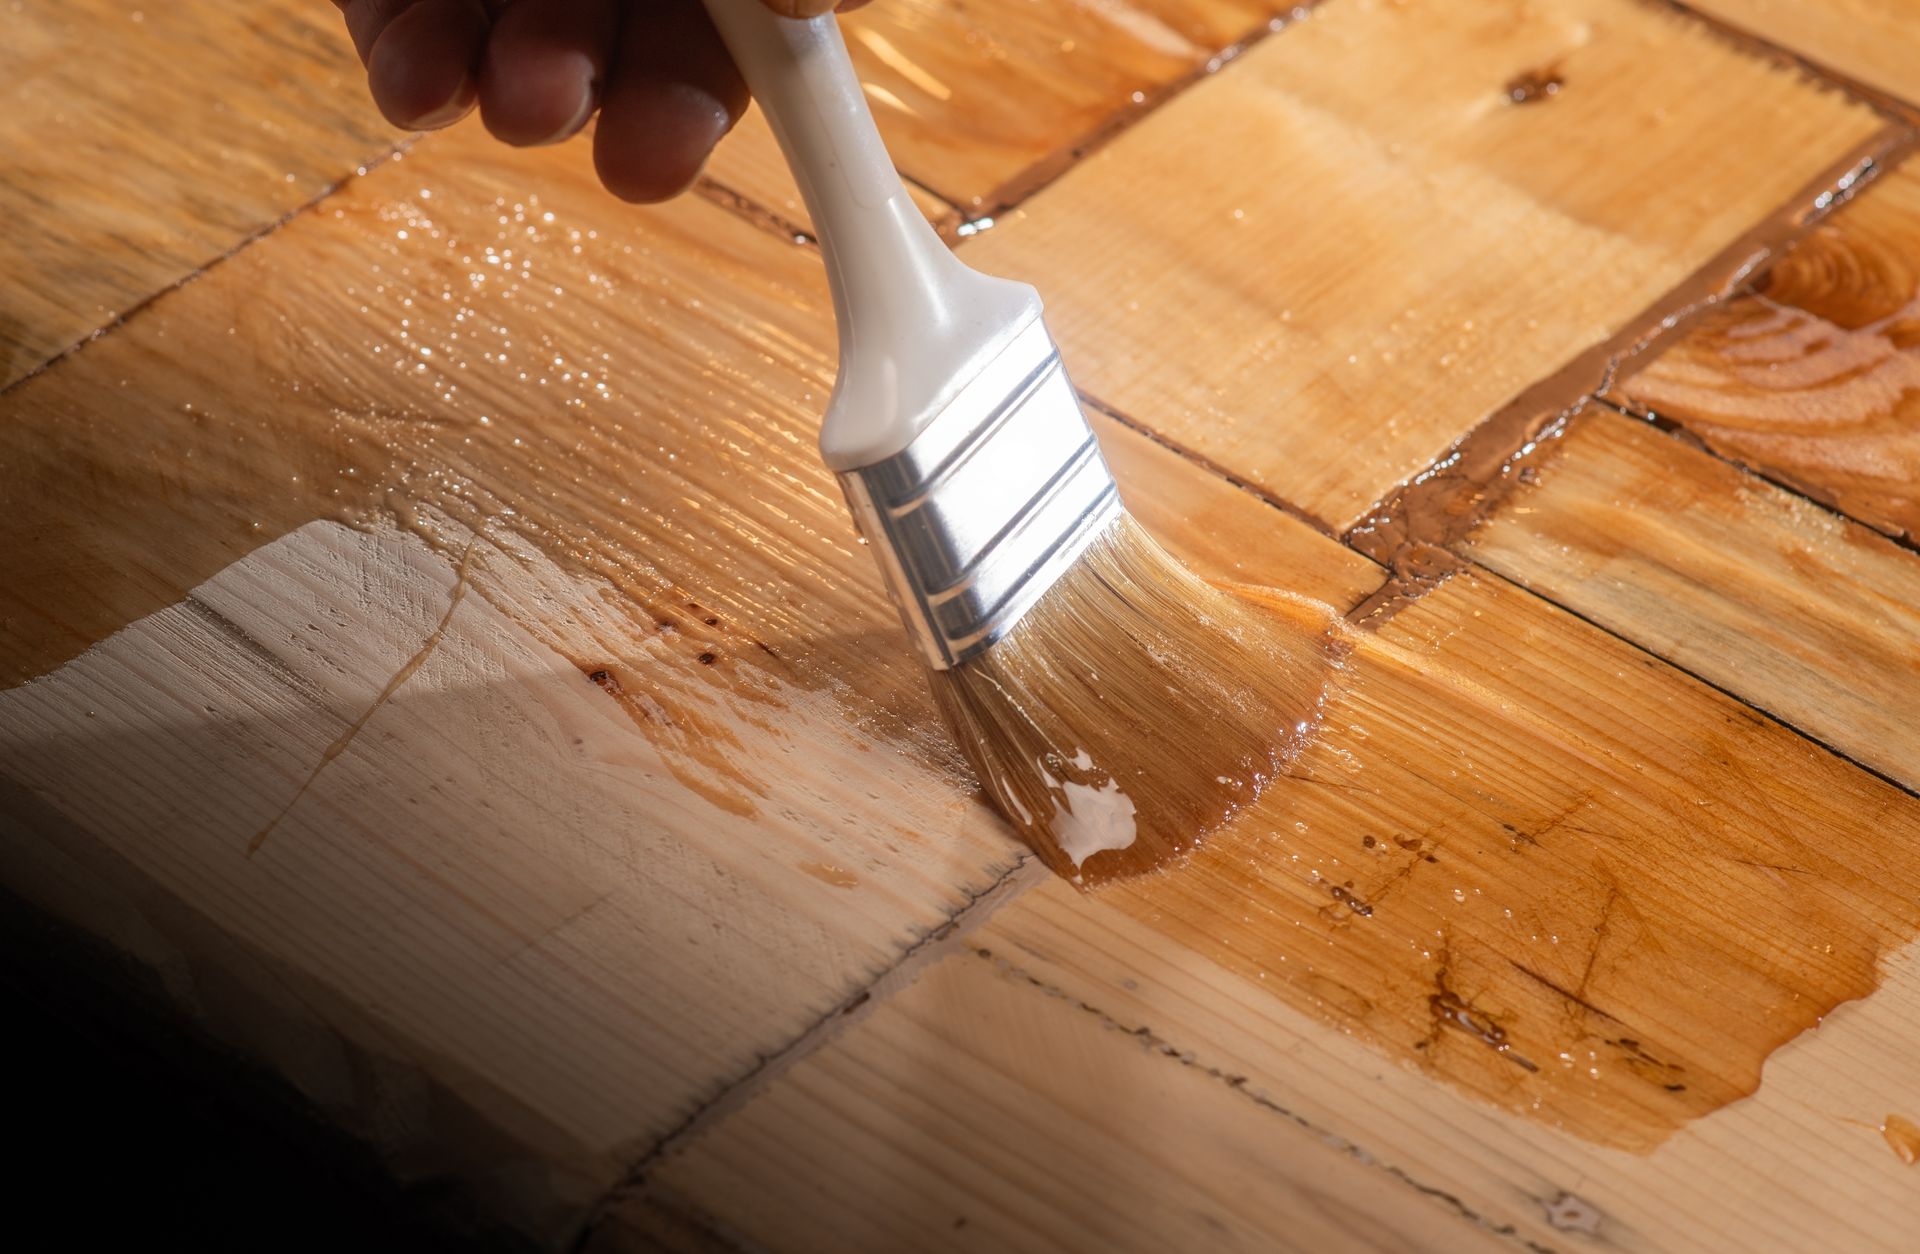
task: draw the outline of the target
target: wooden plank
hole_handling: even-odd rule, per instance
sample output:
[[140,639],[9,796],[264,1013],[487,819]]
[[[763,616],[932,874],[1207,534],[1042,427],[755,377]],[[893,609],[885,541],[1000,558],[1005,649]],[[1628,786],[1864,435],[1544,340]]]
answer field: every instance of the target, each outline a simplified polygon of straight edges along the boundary
[[1911,0],[1688,0],[1692,8],[1718,18],[1858,82],[1913,103],[1920,103],[1920,7]]
[[234,6],[212,0],[133,5],[110,0],[27,0],[12,7],[0,53],[0,146],[9,156],[0,189],[0,363],[2,388],[155,293],[206,266],[389,148],[399,137],[374,110],[332,7],[303,0],[271,0]]
[[1294,7],[1283,0],[1090,0],[1064,5],[1033,3],[1029,0],[891,0],[845,16],[846,39],[881,128],[902,171],[950,203],[969,209],[987,206],[1012,186],[1070,161],[1075,146],[1117,116],[1138,110],[1168,86],[1203,68],[1218,53]]
[[1506,1244],[1414,1190],[1387,1188],[1367,1162],[1170,1054],[1164,1042],[1123,1032],[1088,1008],[1051,996],[1025,978],[965,952],[946,959],[831,1046],[806,1059],[663,1171],[664,1180],[762,1245],[784,1251],[999,1250],[1500,1250]]
[[1911,1111],[1916,1097],[1906,1057],[1920,1018],[1920,946],[1910,945],[1887,958],[1882,989],[1868,1000],[1849,1003],[1772,1056],[1760,1091],[1683,1129],[1648,1156],[1619,1153],[1465,1097],[1415,1068],[1388,1064],[1359,1040],[1271,995],[1264,986],[1183,947],[1170,945],[1149,920],[1049,884],[1005,908],[973,940],[1072,1005],[1089,1004],[1124,1033],[1147,1032],[1189,1065],[1273,1104],[1325,1137],[1354,1146],[1383,1176],[1381,1191],[1407,1186],[1452,1199],[1492,1230],[1508,1232],[1516,1244],[1549,1249],[1902,1249],[1920,1211],[1911,1189],[1911,1171],[1882,1141],[1877,1127],[1890,1112]]
[[1680,423],[1718,453],[1762,471],[1893,535],[1915,536],[1920,524],[1920,323],[1920,168],[1905,164],[1879,179],[1820,224],[1762,277],[1755,291],[1706,310],[1683,338],[1616,385],[1611,397],[1623,406]]
[[1214,463],[1342,529],[1502,403],[1612,333],[1877,131],[1871,110],[1740,51],[1688,19],[1630,0],[1500,0],[1466,19],[1435,4],[1334,0],[1155,113],[967,247],[978,264],[1037,282],[1084,389]]
[[[935,719],[923,680],[812,445],[834,350],[819,256],[698,199],[635,212],[598,191],[583,148],[512,152],[467,129],[435,137],[0,401],[0,774],[13,783],[8,884],[75,918],[71,886],[115,879],[126,902],[87,916],[92,931],[144,938],[210,1032],[310,1087],[376,1062],[437,1101],[392,1152],[418,1172],[467,1186],[542,1241],[561,1242],[598,1190],[701,1105],[849,998],[1011,868],[1017,847],[979,800]],[[1133,432],[1100,420],[1124,488],[1150,526],[1207,528],[1175,549],[1232,555],[1234,578],[1303,587],[1347,607],[1378,588],[1379,568]],[[326,1089],[328,1116],[373,1137],[392,1117],[388,1090]],[[292,1003],[303,1013],[269,1032],[254,1008]],[[193,990],[212,985],[245,990],[200,1008]],[[342,1060],[318,1079],[295,1064],[315,1054]]]
[[[1690,679],[1495,579],[1459,576],[1355,642],[1347,676],[1308,759],[1178,873],[1086,894],[1048,882],[998,911],[967,943],[1049,996],[1028,1013],[994,1009],[938,970],[932,993],[902,996],[792,1070],[659,1172],[660,1179],[777,1248],[956,1245],[951,1215],[1002,1233],[1082,1214],[1071,1166],[1099,1148],[1112,1122],[1153,1128],[1178,1162],[1214,1163],[1184,1141],[1196,1122],[1232,1151],[1270,1157],[1299,1128],[1370,1166],[1373,1204],[1389,1212],[1403,1193],[1447,1200],[1482,1230],[1531,1248],[1904,1250],[1920,1216],[1910,1173],[1877,1132],[1886,1115],[1920,1108],[1920,1084],[1907,1061],[1920,1013],[1919,803]],[[1141,1116],[1142,1095],[1191,1082],[1214,1096],[1181,1095],[1181,1116]],[[1115,1041],[1132,1069],[1102,1068],[1075,1033]],[[1296,1219],[1259,1216],[1246,1244],[1285,1243]],[[1252,1119],[1270,1126],[1256,1151],[1238,1149]],[[1125,1177],[1156,1197],[1159,1167]],[[1054,1150],[1063,1123],[1089,1138]],[[992,1084],[968,1076],[978,1066],[1004,1069]],[[1090,1107],[1056,1116],[1051,1101]]]
[[1911,787],[1920,787],[1920,730],[1911,713],[1920,706],[1920,560],[1877,534],[1628,418],[1600,410],[1583,416],[1530,467],[1531,486],[1519,486],[1463,546],[1474,559],[1691,671]]

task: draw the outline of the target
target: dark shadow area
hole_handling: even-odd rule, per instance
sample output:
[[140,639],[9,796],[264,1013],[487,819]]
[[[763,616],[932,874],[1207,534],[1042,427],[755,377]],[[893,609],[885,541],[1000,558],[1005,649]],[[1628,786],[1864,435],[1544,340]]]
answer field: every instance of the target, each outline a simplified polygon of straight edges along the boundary
[[384,1252],[511,1251],[526,1248],[500,1236],[472,1231],[435,1191],[403,1188],[382,1171],[366,1147],[325,1127],[290,1087],[148,1012],[135,975],[97,940],[81,935],[15,896],[0,890],[0,992],[7,1008],[8,1132],[16,1154],[7,1223],[17,1231],[59,1233],[61,1247],[80,1251],[168,1246],[199,1251]]

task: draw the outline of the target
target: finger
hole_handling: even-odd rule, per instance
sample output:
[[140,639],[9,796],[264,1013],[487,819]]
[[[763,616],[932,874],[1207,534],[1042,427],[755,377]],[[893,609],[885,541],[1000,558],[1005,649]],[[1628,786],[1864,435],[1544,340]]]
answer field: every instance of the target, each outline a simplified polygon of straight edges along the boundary
[[487,36],[488,19],[478,0],[355,0],[346,10],[357,44],[363,39],[370,91],[385,116],[396,125],[412,129],[431,129],[449,124],[470,110],[477,95],[475,69]]
[[483,58],[479,81],[482,120],[496,137],[511,144],[526,145],[557,142],[573,135],[586,123],[595,108],[621,22],[617,0],[525,0],[506,9],[496,21]]
[[[832,11],[841,6],[837,0],[762,0],[765,5],[779,15],[791,18],[811,18]],[[855,3],[864,3],[866,0],[855,0]]]
[[615,61],[607,84],[595,137],[595,161],[604,185],[623,199],[640,202],[664,200],[685,189],[695,179],[712,148],[746,109],[748,92],[699,0],[653,0],[649,3],[627,5]]

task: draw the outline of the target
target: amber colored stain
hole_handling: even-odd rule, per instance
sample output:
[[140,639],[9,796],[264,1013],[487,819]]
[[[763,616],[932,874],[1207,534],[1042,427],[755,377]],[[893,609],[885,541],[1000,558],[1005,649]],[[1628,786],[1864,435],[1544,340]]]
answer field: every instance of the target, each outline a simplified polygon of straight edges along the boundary
[[1920,1162],[1920,1126],[1900,1115],[1889,1113],[1879,1128],[1885,1140],[1893,1152],[1901,1161],[1910,1166]]
[[1913,535],[1920,526],[1920,173],[1905,167],[1881,178],[1813,231],[1768,273],[1759,291],[1715,308],[1675,346],[1621,386],[1623,398],[1687,427],[1719,452],[1755,466],[1889,533]]
[[836,865],[808,861],[800,864],[800,869],[806,874],[831,886],[846,889],[858,887],[861,882],[857,875]]
[[1286,775],[1174,871],[1097,890],[1104,899],[1287,1001],[1474,1095],[1600,1143],[1646,1152],[1687,1122],[1756,1091],[1766,1057],[1841,1003],[1873,992],[1880,955],[1920,934],[1920,821],[1907,797],[1703,687],[1693,685],[1503,586],[1461,575],[1399,613],[1375,635],[1350,632],[1351,655],[1334,680],[1318,737]]

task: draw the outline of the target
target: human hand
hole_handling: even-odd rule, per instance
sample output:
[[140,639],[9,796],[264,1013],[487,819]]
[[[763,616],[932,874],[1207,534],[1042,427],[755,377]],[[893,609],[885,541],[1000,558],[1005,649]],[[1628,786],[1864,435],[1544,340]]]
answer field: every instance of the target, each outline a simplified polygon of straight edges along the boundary
[[[598,111],[594,150],[597,172],[610,191],[628,201],[669,199],[692,183],[713,148],[748,105],[748,91],[699,0],[335,0],[365,65],[373,97],[390,122],[413,130],[446,127],[478,106],[488,131],[516,146],[557,143],[579,132]],[[783,16],[810,17],[833,9],[857,7],[866,0],[761,0]]]

